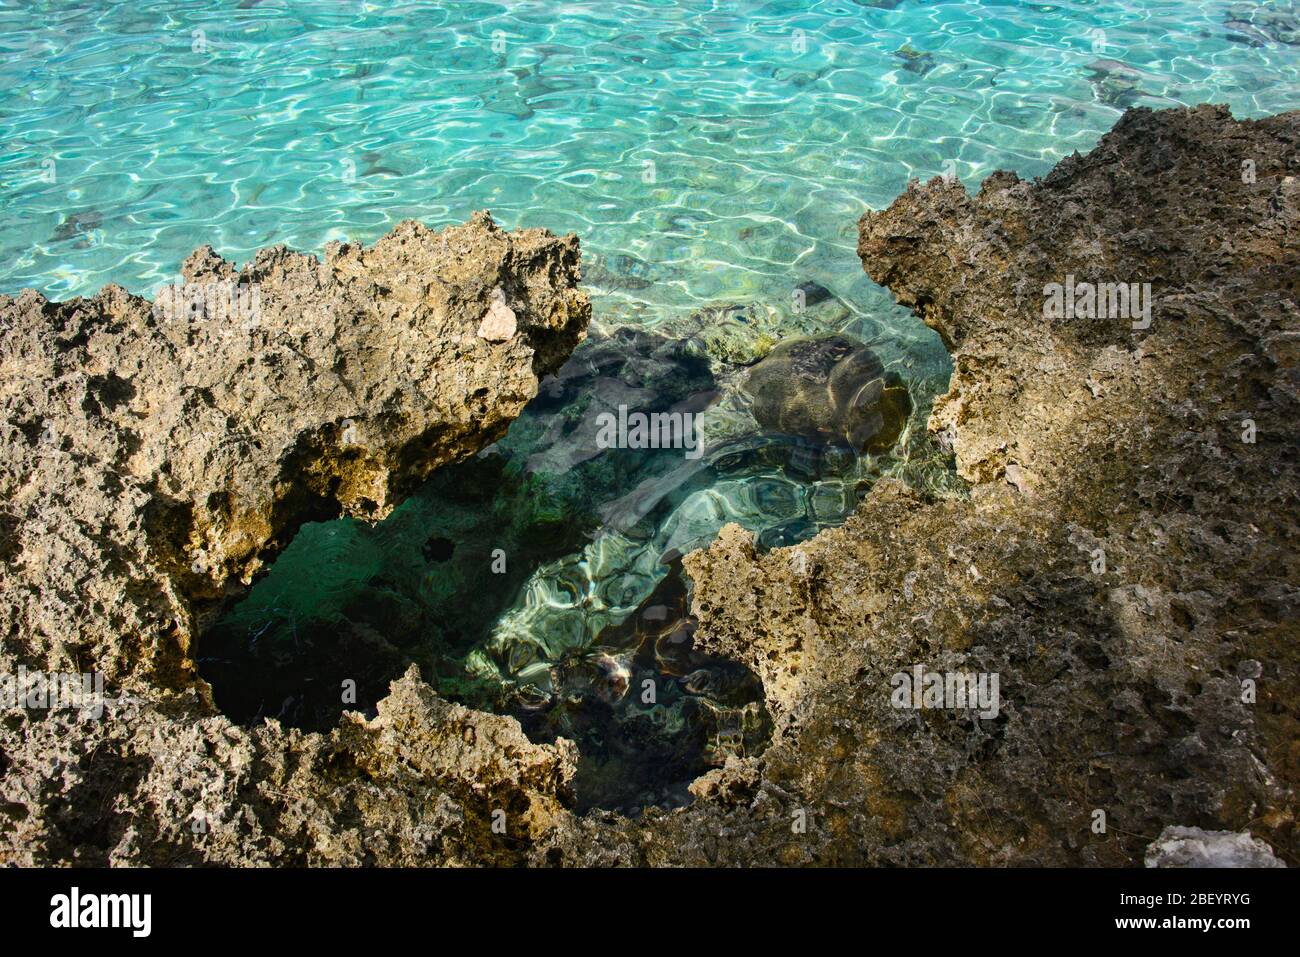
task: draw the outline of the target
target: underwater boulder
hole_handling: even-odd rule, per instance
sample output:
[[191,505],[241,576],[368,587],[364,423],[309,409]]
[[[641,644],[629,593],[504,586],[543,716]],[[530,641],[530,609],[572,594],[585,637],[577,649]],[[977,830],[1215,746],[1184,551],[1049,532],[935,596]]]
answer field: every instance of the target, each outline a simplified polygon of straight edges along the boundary
[[924,76],[936,66],[937,62],[933,53],[926,51],[919,51],[905,43],[901,48],[895,51],[893,55],[903,61],[902,69],[920,76]]
[[728,758],[760,754],[770,740],[771,722],[765,707],[762,683],[750,669],[739,662],[707,655],[694,648],[695,619],[690,613],[690,588],[678,555],[664,556],[670,571],[629,617],[602,629],[592,646],[568,650],[552,666],[535,670],[540,685],[521,679],[513,713],[533,740],[551,742],[561,735],[578,744],[580,756],[574,782],[579,813],[595,806],[637,816],[646,806],[679,807],[691,802],[690,783],[711,768],[722,766]]
[[103,215],[96,208],[85,211],[71,214],[64,217],[54,231],[49,241],[54,242],[63,242],[78,237],[84,237],[101,228],[103,223]]
[[843,334],[827,336],[786,341],[780,344],[750,370],[743,387],[751,401],[750,410],[761,427],[773,432],[801,436],[827,444],[845,443],[858,450],[880,453],[894,446],[912,409],[906,386],[896,373],[886,371],[877,356],[861,343]]
[[1224,15],[1224,24],[1229,32],[1228,39],[1247,42],[1252,46],[1266,46],[1270,41],[1290,45],[1300,45],[1300,8],[1294,3],[1279,3],[1273,4],[1249,3],[1231,5]]

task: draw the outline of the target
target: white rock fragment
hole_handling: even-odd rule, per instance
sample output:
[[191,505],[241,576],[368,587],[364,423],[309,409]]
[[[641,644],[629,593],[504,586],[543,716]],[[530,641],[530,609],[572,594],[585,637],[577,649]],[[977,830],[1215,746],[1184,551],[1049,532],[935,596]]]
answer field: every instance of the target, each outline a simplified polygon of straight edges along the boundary
[[478,336],[492,342],[504,342],[513,338],[517,330],[517,318],[515,313],[506,303],[504,291],[499,286],[492,290],[490,305],[482,320],[477,332]]
[[1007,465],[1005,469],[1005,475],[1006,481],[1024,495],[1029,495],[1032,491],[1032,481],[1028,472],[1020,465],[1012,463]]
[[1149,868],[1239,868],[1246,867],[1279,868],[1286,867],[1285,863],[1275,857],[1270,847],[1263,841],[1253,837],[1248,832],[1208,831],[1195,827],[1167,826],[1146,850],[1145,865]]

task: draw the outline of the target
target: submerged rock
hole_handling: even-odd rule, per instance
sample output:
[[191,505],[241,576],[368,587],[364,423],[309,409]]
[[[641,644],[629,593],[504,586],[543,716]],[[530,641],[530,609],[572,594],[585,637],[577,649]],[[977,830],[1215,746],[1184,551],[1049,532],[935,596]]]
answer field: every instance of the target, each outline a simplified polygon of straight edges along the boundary
[[1264,46],[1271,42],[1292,45],[1300,45],[1300,5],[1294,0],[1275,0],[1275,2],[1263,3],[1233,4],[1225,13],[1224,25],[1230,31],[1229,39],[1240,37],[1253,46]]
[[843,334],[824,337],[782,342],[749,371],[744,387],[752,399],[751,412],[762,427],[775,432],[800,436],[824,443],[844,443],[859,451],[883,452],[894,446],[912,409],[906,386],[896,373],[885,371],[879,359],[864,345]]
[[566,654],[546,671],[546,692],[531,686],[521,692],[520,719],[535,739],[549,741],[561,736],[576,743],[580,755],[573,783],[578,809],[609,808],[634,816],[651,807],[678,807],[690,802],[692,781],[729,760],[756,756],[766,744],[771,725],[763,705],[762,687],[752,670],[738,663],[702,654],[692,646],[696,622],[689,610],[688,584],[675,557],[670,572],[628,619],[603,629],[592,646]]
[[788,297],[775,301],[720,301],[706,304],[685,317],[664,323],[663,330],[669,334],[695,344],[721,367],[752,365],[768,353],[780,339],[791,335],[808,336],[824,335],[842,328],[852,315],[848,306],[827,288],[809,279],[794,286]]
[[919,76],[924,76],[937,65],[936,57],[930,51],[919,51],[906,44],[892,54],[902,61],[902,67],[905,71],[913,73]]
[[1139,99],[1148,95],[1140,86],[1144,80],[1150,79],[1149,75],[1120,61],[1108,58],[1103,58],[1091,62],[1087,67],[1089,74],[1089,81],[1097,98],[1101,102],[1118,109],[1126,109],[1131,106]]
[[585,286],[605,291],[637,292],[651,287],[668,276],[667,270],[662,266],[650,263],[626,253],[612,256],[594,255],[583,256],[582,279]]
[[63,218],[54,231],[50,239],[51,242],[61,242],[90,233],[100,228],[103,224],[103,215],[98,209],[90,209],[85,211],[68,215]]

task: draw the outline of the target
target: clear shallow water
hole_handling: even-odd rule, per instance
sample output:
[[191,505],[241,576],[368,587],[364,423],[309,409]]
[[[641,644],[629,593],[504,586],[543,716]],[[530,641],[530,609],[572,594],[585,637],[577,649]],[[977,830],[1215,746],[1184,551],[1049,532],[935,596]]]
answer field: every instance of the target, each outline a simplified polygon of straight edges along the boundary
[[[886,205],[912,176],[936,176],[948,161],[972,184],[1000,166],[1039,175],[1073,149],[1087,150],[1120,114],[1100,97],[1087,65],[1105,56],[1140,70],[1138,104],[1227,102],[1239,117],[1274,112],[1300,104],[1300,47],[1236,41],[1223,21],[1243,4],[1160,0],[1043,3],[902,1],[889,10],[849,0],[656,0],[365,3],[352,0],[0,0],[0,194],[6,214],[0,241],[0,293],[32,285],[55,297],[90,293],[112,280],[140,293],[172,280],[183,257],[205,241],[239,262],[267,243],[315,251],[334,238],[371,240],[405,217],[442,224],[487,207],[506,225],[539,225],[580,234],[588,257],[634,256],[653,286],[612,295],[653,322],[664,308],[748,295],[788,297],[791,272],[819,281],[868,314],[884,301],[854,264],[854,222],[866,208]],[[91,226],[55,239],[66,216],[79,212]],[[911,62],[896,53],[907,46],[932,58]],[[196,30],[202,30],[207,52],[194,52]]]
[[[333,239],[373,240],[405,217],[441,225],[488,207],[502,224],[578,232],[599,331],[549,392],[488,455],[439,477],[380,527],[344,522],[308,526],[245,602],[207,640],[206,672],[231,712],[325,726],[337,709],[337,674],[359,677],[362,708],[412,659],[447,693],[523,713],[536,734],[570,733],[601,760],[588,801],[622,807],[683,801],[681,784],[728,747],[752,748],[758,722],[743,695],[699,691],[701,669],[735,690],[726,667],[654,650],[677,625],[682,597],[649,600],[670,579],[671,555],[707,541],[725,520],[740,520],[768,546],[796,541],[841,520],[880,473],[941,484],[945,473],[920,436],[926,412],[949,369],[936,338],[864,276],[854,252],[858,216],[890,202],[912,177],[954,172],[972,187],[996,167],[1038,176],[1071,151],[1089,149],[1126,107],[1225,102],[1241,117],[1300,106],[1300,48],[1295,24],[1263,16],[1296,12],[1295,3],[1123,2],[860,2],[856,0],[366,3],[353,0],[224,0],[95,2],[0,0],[0,200],[0,293],[32,285],[55,299],[92,293],[110,280],[142,294],[175,280],[180,261],[205,242],[236,262],[274,242],[314,251]],[[739,387],[756,341],[843,330],[867,342],[912,393],[910,428],[890,455],[849,455],[774,436],[756,425]],[[652,408],[711,394],[706,420],[714,451],[696,468],[675,455],[595,454],[584,426],[630,387]],[[658,705],[609,704],[609,687],[624,674],[665,688]],[[647,780],[633,767],[637,753],[674,767],[671,780]],[[814,309],[796,314],[791,295],[801,286],[828,294]],[[496,544],[510,553],[508,574],[484,573]],[[695,752],[681,764],[665,759],[665,740]],[[668,608],[656,625],[638,617],[654,607]]]

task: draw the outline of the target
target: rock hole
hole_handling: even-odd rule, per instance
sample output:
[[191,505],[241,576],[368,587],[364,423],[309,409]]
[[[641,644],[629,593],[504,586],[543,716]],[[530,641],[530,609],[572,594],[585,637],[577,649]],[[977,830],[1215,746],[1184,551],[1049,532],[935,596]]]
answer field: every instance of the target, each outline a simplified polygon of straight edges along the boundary
[[[798,542],[844,520],[888,460],[840,441],[862,378],[888,386],[880,368],[851,340],[777,354],[812,375],[835,377],[839,391],[816,428],[788,428],[789,408],[807,397],[780,368],[716,375],[709,359],[649,331],[626,329],[588,339],[497,443],[467,461],[444,467],[381,523],[345,519],[305,524],[260,582],[205,630],[198,647],[200,673],[210,682],[218,705],[236,721],[253,725],[269,717],[306,730],[329,731],[345,710],[369,714],[412,662],[442,697],[482,710],[515,715],[534,741],[575,740],[580,753],[576,784],[580,809],[607,808],[634,815],[648,806],[676,807],[690,802],[689,783],[733,755],[756,756],[766,747],[771,727],[759,678],[736,662],[711,658],[696,649],[681,556],[711,541],[725,522],[738,521],[755,534],[759,550]],[[675,447],[610,447],[596,442],[598,416],[630,406],[652,413],[675,409],[725,416],[733,430],[693,459]],[[773,416],[767,424],[751,416],[737,382],[743,374]],[[922,422],[929,409],[917,406],[910,414]]]

